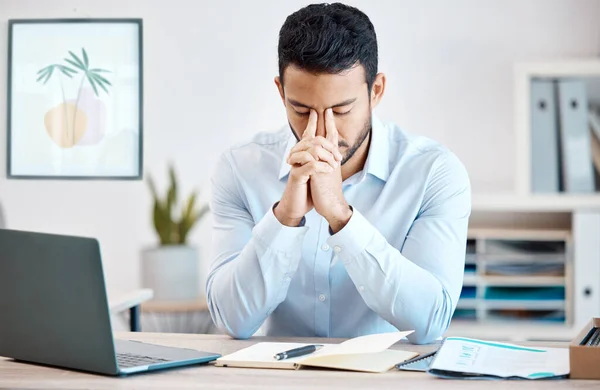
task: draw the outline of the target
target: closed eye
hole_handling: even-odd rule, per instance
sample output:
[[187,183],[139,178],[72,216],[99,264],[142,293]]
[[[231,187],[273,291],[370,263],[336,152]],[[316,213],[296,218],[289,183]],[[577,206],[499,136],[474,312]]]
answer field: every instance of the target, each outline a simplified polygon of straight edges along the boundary
[[[295,114],[302,117],[306,117],[310,115],[310,112],[299,112],[294,110]],[[342,112],[338,112],[334,111],[334,115],[339,116],[343,116],[348,114],[353,110],[347,110],[349,111]]]
[[347,110],[349,111],[341,112],[335,112],[334,110],[334,115],[341,116],[343,116],[348,114],[353,110]]

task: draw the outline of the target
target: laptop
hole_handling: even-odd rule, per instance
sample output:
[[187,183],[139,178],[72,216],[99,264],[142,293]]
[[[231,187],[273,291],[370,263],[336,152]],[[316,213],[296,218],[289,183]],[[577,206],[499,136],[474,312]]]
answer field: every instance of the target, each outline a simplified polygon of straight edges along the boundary
[[93,238],[4,229],[0,229],[0,356],[21,361],[94,373],[119,376],[176,367],[207,363],[218,358],[221,354],[184,348],[167,347],[141,342],[117,339],[113,337],[99,243]]

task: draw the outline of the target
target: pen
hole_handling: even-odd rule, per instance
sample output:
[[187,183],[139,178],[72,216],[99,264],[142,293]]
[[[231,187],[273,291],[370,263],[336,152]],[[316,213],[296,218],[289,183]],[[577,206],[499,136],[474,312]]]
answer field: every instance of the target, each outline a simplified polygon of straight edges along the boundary
[[321,348],[324,345],[306,345],[308,346],[303,346],[286,351],[275,354],[274,357],[276,360],[280,360],[306,355],[314,352]]

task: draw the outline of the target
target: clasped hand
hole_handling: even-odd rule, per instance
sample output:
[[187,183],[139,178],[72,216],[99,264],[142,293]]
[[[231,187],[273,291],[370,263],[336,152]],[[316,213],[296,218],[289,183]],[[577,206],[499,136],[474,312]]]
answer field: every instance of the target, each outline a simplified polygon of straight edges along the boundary
[[342,188],[341,160],[342,156],[338,148],[338,133],[335,123],[332,110],[327,109],[325,116],[326,137],[316,136],[317,124],[317,111],[311,110],[308,123],[301,140],[291,149],[287,161],[291,166],[289,178],[281,200],[275,210],[276,217],[284,224],[290,226],[298,226],[303,216],[313,208],[327,220],[334,233],[343,228],[350,218],[352,212],[343,195]]

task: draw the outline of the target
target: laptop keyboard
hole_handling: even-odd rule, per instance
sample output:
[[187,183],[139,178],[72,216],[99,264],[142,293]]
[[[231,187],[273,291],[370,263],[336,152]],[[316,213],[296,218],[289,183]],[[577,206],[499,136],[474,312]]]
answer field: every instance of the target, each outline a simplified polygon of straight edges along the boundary
[[159,358],[146,356],[133,354],[129,353],[116,353],[118,366],[124,368],[133,367],[150,365],[152,364],[168,362],[170,360]]

